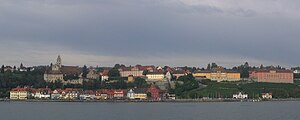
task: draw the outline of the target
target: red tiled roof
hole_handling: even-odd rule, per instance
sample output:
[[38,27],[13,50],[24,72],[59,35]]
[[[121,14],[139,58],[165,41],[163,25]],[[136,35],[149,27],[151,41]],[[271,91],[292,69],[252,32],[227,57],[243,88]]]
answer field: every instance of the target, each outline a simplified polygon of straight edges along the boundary
[[28,89],[26,88],[14,88],[10,91],[28,91]]
[[162,71],[156,71],[152,72],[146,73],[151,75],[156,74],[164,74],[164,72]]
[[155,66],[146,66],[136,65],[136,67],[140,70],[146,70],[151,69],[155,69]]
[[186,71],[182,70],[176,70],[175,72],[174,70],[172,74],[186,74]]
[[105,70],[102,72],[100,72],[100,75],[105,76],[107,76],[110,70]]
[[250,72],[265,72],[276,71],[276,73],[293,73],[293,71],[291,70],[286,70],[272,69],[267,70],[265,69],[258,69],[260,70],[255,70]]
[[62,66],[61,68],[61,72],[64,74],[80,74],[81,73],[81,69],[79,67],[75,66]]

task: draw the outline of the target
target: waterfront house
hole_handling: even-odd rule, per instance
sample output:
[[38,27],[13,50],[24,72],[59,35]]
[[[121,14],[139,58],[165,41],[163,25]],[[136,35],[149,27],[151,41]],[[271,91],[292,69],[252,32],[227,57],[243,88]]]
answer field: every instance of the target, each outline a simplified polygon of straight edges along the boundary
[[51,99],[56,100],[62,99],[62,94],[63,90],[61,89],[54,89],[56,90],[52,91],[51,95]]
[[95,91],[91,90],[85,90],[87,91],[82,91],[82,92],[79,96],[80,100],[92,100],[96,99],[96,95]]
[[34,94],[34,98],[37,99],[50,99],[51,97],[51,92],[52,92],[50,88],[40,88],[33,90],[35,91]]
[[127,93],[127,98],[130,99],[131,99],[146,100],[147,98],[147,92],[146,94],[147,90],[148,89],[142,88],[136,88],[134,89],[130,89]]
[[113,92],[113,99],[124,99],[125,95],[125,93],[128,91],[124,90],[112,90]]
[[167,93],[166,95],[166,99],[171,100],[176,100],[176,95],[175,94],[171,94]]
[[80,94],[78,89],[70,88],[65,88],[67,89],[63,90],[62,94],[62,98],[68,100],[74,100],[78,99]]
[[10,99],[13,100],[27,100],[29,96],[30,95],[29,90],[27,87],[21,88],[17,87],[19,88],[15,88],[10,91]]
[[239,94],[234,94],[233,97],[235,99],[247,99],[248,97],[248,95],[246,94],[242,94],[242,92],[237,93]]
[[151,85],[147,90],[146,92],[147,94],[150,98],[148,99],[157,100],[161,100],[160,89],[159,89],[153,84],[151,84]]
[[107,89],[103,89],[95,91],[95,96],[97,100],[104,100],[108,99],[108,93],[107,95],[108,91]]
[[273,98],[272,93],[262,93],[262,98],[265,99],[272,99]]
[[130,99],[135,99],[134,94],[134,93],[133,89],[130,89],[127,93],[127,98]]

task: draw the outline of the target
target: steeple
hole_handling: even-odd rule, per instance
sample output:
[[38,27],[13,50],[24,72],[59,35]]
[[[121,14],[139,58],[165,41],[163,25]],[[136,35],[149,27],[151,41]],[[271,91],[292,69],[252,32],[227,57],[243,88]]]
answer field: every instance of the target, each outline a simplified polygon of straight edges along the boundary
[[60,68],[61,66],[62,61],[60,56],[59,54],[57,60],[56,64],[57,64]]

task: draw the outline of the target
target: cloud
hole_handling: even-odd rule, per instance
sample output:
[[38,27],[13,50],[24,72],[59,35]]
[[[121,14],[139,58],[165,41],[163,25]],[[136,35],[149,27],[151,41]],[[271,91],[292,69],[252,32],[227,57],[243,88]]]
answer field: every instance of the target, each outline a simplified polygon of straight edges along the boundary
[[65,55],[66,64],[72,64],[81,65],[85,64],[92,65],[112,65],[116,63],[138,64],[153,64],[160,65],[167,64],[175,66],[178,65],[205,66],[208,62],[217,61],[224,64],[224,66],[231,66],[237,64],[241,64],[246,61],[253,61],[253,64],[265,63],[266,64],[281,64],[287,66],[295,66],[299,64],[297,55],[297,49],[299,42],[300,32],[299,12],[300,7],[298,1],[292,0],[281,1],[279,0],[267,0],[263,1],[255,0],[226,0],[134,0],[123,1],[115,0],[104,1],[94,0],[76,0],[72,1],[62,0],[28,0],[24,1],[4,0],[0,2],[0,42],[1,56],[6,56],[1,62],[8,64],[18,64],[24,60],[30,65],[39,64],[48,64],[59,54]]

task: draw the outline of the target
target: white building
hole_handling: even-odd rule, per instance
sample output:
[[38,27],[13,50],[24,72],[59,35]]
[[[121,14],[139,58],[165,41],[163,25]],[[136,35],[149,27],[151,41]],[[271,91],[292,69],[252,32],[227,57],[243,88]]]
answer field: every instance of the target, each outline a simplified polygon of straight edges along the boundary
[[158,71],[156,72],[151,72],[146,75],[148,81],[160,81],[165,80],[165,76],[163,72],[162,71]]
[[272,97],[272,93],[262,93],[262,98],[265,99],[272,99],[273,95]]
[[39,88],[41,89],[37,89],[34,94],[34,98],[39,99],[50,99],[51,97],[51,89],[47,88]]
[[248,97],[248,95],[246,94],[242,94],[240,91],[239,94],[234,94],[233,97],[235,99],[247,99]]
[[129,99],[135,99],[133,89],[130,89],[127,93],[128,100]]

